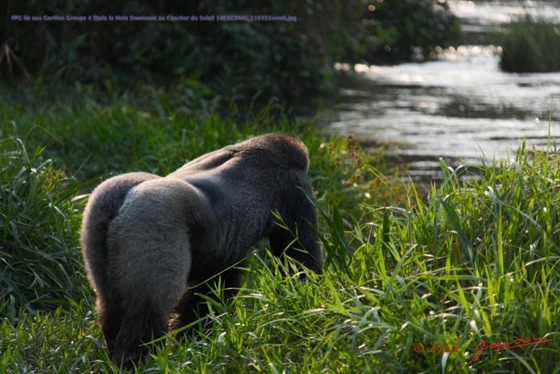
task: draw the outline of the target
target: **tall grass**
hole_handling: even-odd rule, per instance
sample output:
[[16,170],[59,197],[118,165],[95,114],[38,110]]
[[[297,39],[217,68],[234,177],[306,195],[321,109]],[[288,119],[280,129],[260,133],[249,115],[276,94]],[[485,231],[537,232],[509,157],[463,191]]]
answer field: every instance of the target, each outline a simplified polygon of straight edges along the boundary
[[[441,162],[445,179],[426,196],[420,196],[413,185],[399,186],[374,169],[352,141],[328,140],[311,131],[283,122],[260,127],[267,116],[238,123],[216,116],[197,122],[181,117],[154,116],[154,122],[143,122],[141,111],[132,104],[122,113],[120,104],[111,103],[92,110],[78,110],[70,105],[59,117],[43,106],[23,113],[17,109],[2,114],[4,120],[11,117],[31,150],[33,142],[43,142],[45,131],[31,125],[43,121],[50,134],[58,138],[39,157],[51,154],[65,170],[80,170],[80,175],[89,175],[87,168],[122,171],[138,167],[163,173],[175,163],[252,134],[274,130],[298,132],[313,154],[310,172],[321,217],[319,232],[329,260],[324,275],[307,274],[307,280],[281,276],[292,263],[275,260],[261,244],[249,257],[250,269],[239,295],[229,303],[211,303],[213,326],[187,342],[177,341],[171,336],[132,372],[225,372],[229,373],[334,372],[437,372],[446,373],[497,372],[560,373],[560,216],[559,203],[560,159],[553,143],[544,151],[529,150],[522,146],[511,160],[480,166],[477,180],[461,181],[458,171]],[[100,329],[95,321],[90,293],[54,312],[17,310],[7,313],[0,326],[0,372],[118,372],[108,359]],[[103,147],[104,135],[115,136],[115,150],[74,161],[75,147],[81,128],[65,125],[75,119],[86,121],[89,126],[105,127],[87,130],[93,147]],[[80,214],[70,203],[59,208],[72,220],[70,237],[56,230],[52,236],[68,245],[67,259],[80,260],[74,246]],[[529,339],[532,344],[497,351],[518,338]],[[75,289],[90,289],[82,276],[73,280]],[[125,132],[142,132],[145,136],[130,134],[135,140],[130,144]],[[40,234],[51,230],[40,226],[32,231]],[[114,162],[115,155],[122,155],[119,163]],[[10,190],[9,185],[3,182],[2,189]],[[183,132],[190,135],[176,139]]]
[[549,21],[541,19],[535,19],[529,16],[525,16],[506,25],[502,31],[499,43],[503,49],[500,61],[500,67],[503,71],[524,73],[535,72],[545,72],[560,71],[560,39],[560,25],[554,24]]
[[84,282],[82,265],[78,255],[79,251],[75,237],[77,220],[71,217],[78,215],[78,205],[74,199],[77,194],[79,184],[65,175],[63,171],[53,167],[51,160],[44,160],[40,158],[43,149],[37,149],[30,153],[20,139],[9,137],[0,140],[0,301],[9,310],[22,305],[32,308],[55,308],[68,303],[68,299],[75,300],[83,298],[84,294],[76,285]]

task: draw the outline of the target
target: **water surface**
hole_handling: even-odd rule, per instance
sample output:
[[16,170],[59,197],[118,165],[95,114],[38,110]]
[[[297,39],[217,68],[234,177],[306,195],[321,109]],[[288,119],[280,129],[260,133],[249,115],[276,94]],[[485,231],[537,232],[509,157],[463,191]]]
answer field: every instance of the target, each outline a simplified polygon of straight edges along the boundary
[[[534,74],[514,74],[501,72],[498,66],[500,47],[490,45],[466,45],[455,49],[443,50],[436,61],[421,63],[409,63],[392,66],[354,66],[360,73],[359,79],[351,79],[342,90],[335,110],[328,115],[325,121],[329,130],[341,135],[354,134],[365,144],[386,144],[390,154],[398,160],[410,163],[410,175],[419,178],[436,178],[440,158],[444,158],[451,165],[480,163],[482,156],[488,160],[508,158],[512,156],[525,138],[528,147],[544,147],[550,134],[555,139],[560,133],[560,73]],[[546,13],[547,17],[560,19],[560,2],[530,2],[539,6],[520,8],[517,2],[480,2],[454,1],[451,6],[472,33],[483,34],[525,11],[536,13]]]

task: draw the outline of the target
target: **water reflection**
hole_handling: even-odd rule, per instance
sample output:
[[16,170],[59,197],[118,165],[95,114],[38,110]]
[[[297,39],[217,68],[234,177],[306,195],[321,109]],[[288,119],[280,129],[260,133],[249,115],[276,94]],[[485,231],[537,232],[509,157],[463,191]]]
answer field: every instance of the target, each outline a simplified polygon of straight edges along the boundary
[[558,1],[504,0],[475,1],[459,0],[452,0],[448,2],[452,11],[460,18],[464,31],[469,34],[485,33],[497,30],[502,24],[525,15],[556,21],[560,20],[560,10]]
[[[412,163],[410,172],[413,177],[433,177],[438,167],[440,157],[446,158],[449,164],[468,163],[479,163],[482,156],[489,160],[496,158],[505,158],[514,153],[524,138],[529,147],[543,147],[547,142],[549,133],[554,137],[560,136],[560,73],[534,74],[512,74],[500,72],[498,65],[500,48],[493,46],[465,46],[441,52],[437,61],[422,63],[410,63],[393,66],[356,66],[362,77],[350,83],[340,94],[340,100],[334,113],[327,120],[329,130],[341,134],[354,133],[365,144],[386,143],[391,154],[401,160]],[[494,9],[494,14],[513,14],[513,6],[491,2],[484,7],[500,7],[501,13]],[[455,1],[455,7],[469,7],[468,2]],[[490,12],[483,7],[482,13]],[[481,14],[481,7],[476,14]]]

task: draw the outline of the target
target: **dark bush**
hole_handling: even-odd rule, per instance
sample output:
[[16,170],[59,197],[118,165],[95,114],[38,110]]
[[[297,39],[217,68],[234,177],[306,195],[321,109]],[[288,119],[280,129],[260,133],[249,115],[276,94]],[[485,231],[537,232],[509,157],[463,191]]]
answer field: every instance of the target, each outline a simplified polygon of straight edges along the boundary
[[560,25],[556,25],[541,19],[534,19],[527,16],[514,21],[506,25],[501,32],[500,44],[503,50],[501,56],[500,63],[500,67],[503,71],[510,72],[545,72],[560,71]]
[[458,43],[464,37],[457,17],[451,12],[447,3],[435,0],[400,0],[398,1],[380,1],[372,2],[363,16],[362,25],[365,38],[361,45],[367,49],[361,52],[365,60],[371,63],[405,61],[415,58],[423,59],[432,57],[437,47],[446,47]]
[[[8,19],[0,24],[0,33],[21,63],[9,72],[6,58],[0,65],[0,78],[27,70],[38,80],[66,84],[78,82],[109,90],[136,88],[145,84],[173,87],[178,81],[196,83],[187,89],[199,98],[221,97],[249,100],[259,92],[265,98],[276,96],[283,99],[300,98],[333,89],[333,63],[337,61],[356,62],[372,62],[407,60],[411,58],[411,47],[420,47],[420,54],[426,56],[437,46],[445,46],[460,35],[458,21],[450,12],[446,3],[432,0],[375,1],[365,3],[361,0],[305,1],[295,0],[264,2],[253,0],[204,0],[195,2],[174,0],[140,2],[129,0],[116,2],[107,0],[53,0],[18,2],[11,0],[4,6]],[[59,21],[12,21],[12,15],[49,16],[135,15],[154,16],[214,16],[214,21],[187,21],[181,22],[159,21],[150,22],[128,21],[81,22]],[[218,15],[297,16],[296,22],[266,20],[226,22],[217,19]]]
[[[204,83],[209,89],[200,90],[201,95],[220,95],[249,98],[259,92],[284,98],[300,97],[318,91],[326,75],[330,74],[334,60],[342,49],[334,34],[353,23],[356,17],[348,15],[360,3],[340,0],[330,2],[289,0],[266,3],[250,0],[189,2],[176,0],[139,2],[130,0],[121,2],[82,0],[64,1],[48,0],[28,2],[8,2],[7,15],[157,15],[214,16],[214,21],[169,22],[134,22],[130,21],[92,22],[22,22],[10,21],[0,25],[0,34],[8,37],[7,41],[29,71],[36,74],[40,71],[46,79],[70,83],[76,81],[91,83],[100,86],[134,87],[140,82],[167,86],[175,84],[180,76]],[[218,15],[296,16],[296,22],[262,20],[226,22],[217,20]]]

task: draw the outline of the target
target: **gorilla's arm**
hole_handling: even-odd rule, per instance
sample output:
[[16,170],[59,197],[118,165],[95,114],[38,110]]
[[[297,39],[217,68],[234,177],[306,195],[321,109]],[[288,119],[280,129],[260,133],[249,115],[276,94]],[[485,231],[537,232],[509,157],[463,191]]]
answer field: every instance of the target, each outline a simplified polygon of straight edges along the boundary
[[269,242],[275,256],[281,256],[286,255],[296,260],[306,267],[321,275],[322,271],[323,261],[321,246],[319,245],[316,232],[318,223],[316,211],[314,206],[307,195],[311,193],[311,188],[305,179],[300,176],[291,187],[285,193],[291,203],[284,205],[280,219],[274,226],[269,235]]

